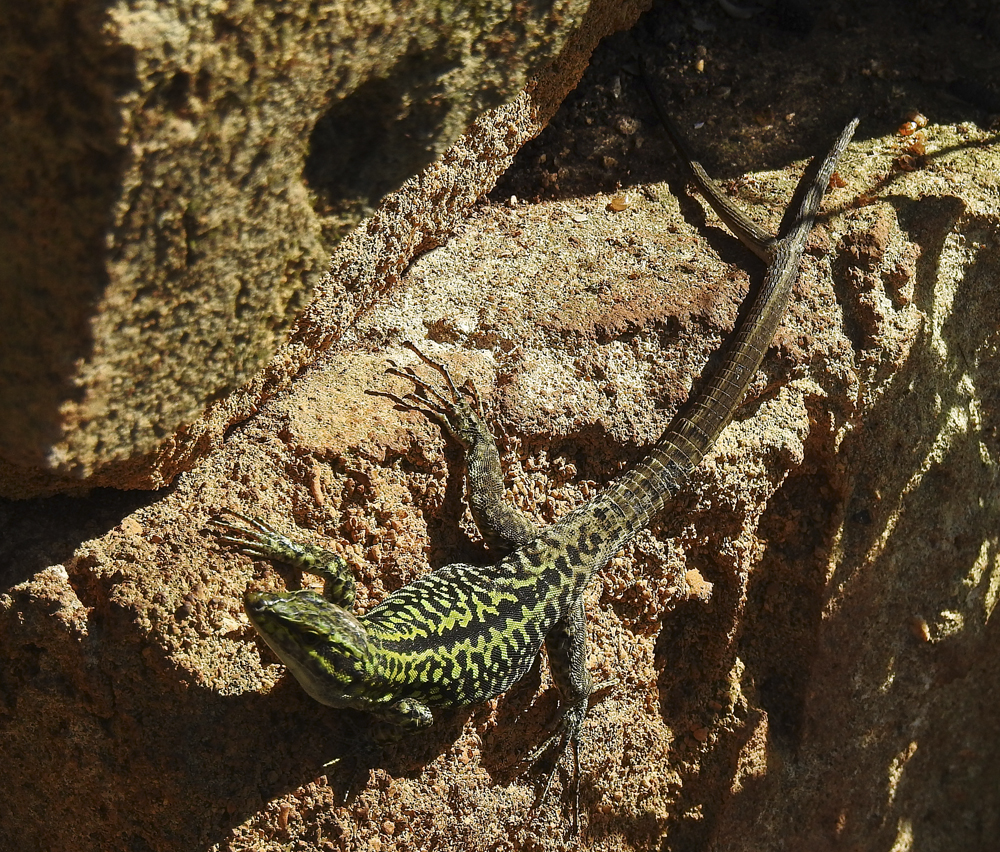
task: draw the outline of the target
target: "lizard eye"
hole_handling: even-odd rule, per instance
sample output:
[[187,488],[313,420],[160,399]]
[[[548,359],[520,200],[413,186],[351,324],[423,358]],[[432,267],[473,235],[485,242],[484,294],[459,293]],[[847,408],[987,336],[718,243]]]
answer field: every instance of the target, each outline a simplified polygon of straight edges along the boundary
[[322,634],[312,631],[305,631],[300,638],[302,644],[313,649],[320,644],[323,638]]

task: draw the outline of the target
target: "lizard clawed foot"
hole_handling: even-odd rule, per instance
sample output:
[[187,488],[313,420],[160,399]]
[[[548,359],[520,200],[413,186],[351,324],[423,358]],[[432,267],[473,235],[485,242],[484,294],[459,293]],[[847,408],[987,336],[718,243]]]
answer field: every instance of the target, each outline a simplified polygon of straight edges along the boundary
[[401,397],[393,393],[384,391],[368,391],[372,394],[387,397],[403,409],[417,411],[440,423],[463,446],[468,447],[482,434],[485,427],[483,423],[484,416],[480,398],[473,382],[469,379],[459,388],[445,366],[426,355],[412,342],[406,341],[403,345],[412,351],[426,364],[442,376],[447,392],[443,393],[422,377],[411,366],[401,367],[394,363],[386,372],[412,382],[416,390]]
[[[279,532],[260,520],[243,515],[231,509],[221,508],[207,522],[220,544],[232,546],[240,553],[253,559],[266,559],[320,577],[324,580],[324,596],[332,603],[348,608],[352,607],[355,596],[355,583],[353,574],[345,560],[338,554],[322,546],[296,541]],[[226,519],[227,515],[237,520],[233,521]]]
[[532,766],[536,765],[547,752],[553,751],[552,767],[547,776],[544,785],[533,803],[533,809],[536,813],[536,820],[549,794],[554,777],[564,754],[569,746],[573,757],[573,800],[570,831],[573,837],[579,834],[580,759],[579,730],[582,719],[582,714],[577,725],[565,717],[556,732],[530,754],[527,760]]
[[[279,554],[288,546],[288,539],[284,536],[260,520],[243,515],[231,509],[223,507],[209,519],[208,524],[216,535],[216,540],[223,544],[233,546],[241,553],[252,558],[268,559],[274,557],[276,550]],[[223,519],[227,515],[237,519],[237,523]]]
[[532,808],[539,812],[548,795],[556,772],[564,754],[570,748],[573,759],[573,798],[571,822],[571,835],[576,836],[579,832],[580,796],[580,736],[583,723],[589,704],[589,700],[595,693],[616,687],[618,682],[614,680],[607,680],[593,686],[589,694],[581,701],[569,706],[559,723],[557,730],[527,757],[527,761],[533,766],[538,763],[547,751],[554,751],[553,764],[540,793],[536,798]]

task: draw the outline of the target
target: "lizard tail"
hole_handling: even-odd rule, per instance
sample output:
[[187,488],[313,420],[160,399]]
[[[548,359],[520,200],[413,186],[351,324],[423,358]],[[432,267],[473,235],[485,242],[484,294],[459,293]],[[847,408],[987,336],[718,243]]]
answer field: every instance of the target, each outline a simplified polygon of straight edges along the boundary
[[645,460],[613,483],[603,495],[625,519],[627,529],[637,530],[649,523],[679,491],[691,473],[713,446],[741,402],[752,377],[760,365],[784,313],[808,235],[837,162],[853,136],[858,123],[857,117],[846,126],[814,173],[806,172],[796,193],[801,201],[784,234],[773,243],[773,257],[763,281],[748,297],[718,369],[682,406]]

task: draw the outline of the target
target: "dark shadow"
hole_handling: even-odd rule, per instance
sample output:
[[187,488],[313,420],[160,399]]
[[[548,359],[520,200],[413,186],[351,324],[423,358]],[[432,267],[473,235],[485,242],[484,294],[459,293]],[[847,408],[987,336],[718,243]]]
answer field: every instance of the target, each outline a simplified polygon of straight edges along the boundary
[[321,217],[338,224],[325,227],[331,244],[346,235],[362,217],[368,215],[385,195],[397,189],[408,178],[419,173],[437,154],[442,130],[453,104],[443,82],[456,63],[444,52],[448,42],[441,40],[436,51],[415,51],[403,56],[385,77],[369,79],[348,96],[336,101],[313,128],[302,178],[315,194],[314,204]]
[[[90,325],[94,309],[109,287],[108,262],[109,238],[124,226],[115,219],[122,179],[131,155],[122,142],[124,115],[119,98],[138,87],[133,47],[99,32],[109,4],[98,2],[91,8],[67,6],[42,16],[29,2],[4,3],[0,18],[7,64],[1,85],[3,144],[0,175],[4,198],[0,208],[0,315],[4,324],[0,342],[0,413],[0,450],[5,458],[29,465],[38,464],[43,448],[62,441],[60,406],[82,399],[83,387],[74,383],[76,364],[90,360],[94,344]],[[145,96],[156,97],[156,88]]]
[[83,542],[101,537],[138,509],[160,500],[166,491],[120,491],[108,488],[95,489],[84,497],[57,496],[24,500],[0,500],[0,589],[6,589],[25,581],[41,569],[66,562]]

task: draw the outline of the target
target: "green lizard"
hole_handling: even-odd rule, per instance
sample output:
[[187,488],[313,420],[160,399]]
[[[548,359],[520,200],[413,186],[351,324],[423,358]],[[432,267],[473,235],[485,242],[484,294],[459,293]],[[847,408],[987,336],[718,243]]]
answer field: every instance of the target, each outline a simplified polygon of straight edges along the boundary
[[[501,694],[527,673],[544,642],[553,678],[561,694],[561,722],[554,739],[560,754],[572,743],[576,774],[573,831],[578,830],[579,760],[578,739],[594,684],[586,666],[586,625],[582,597],[591,577],[664,508],[712,446],[740,403],[783,314],[809,231],[836,163],[856,129],[856,119],[845,128],[805,189],[795,215],[781,236],[772,240],[735,208],[680,147],[703,194],[727,225],[769,264],[764,282],[751,294],[717,371],[676,415],[646,458],[600,493],[547,528],[539,529],[505,499],[498,452],[471,385],[459,391],[445,368],[410,346],[444,381],[440,391],[409,368],[388,370],[411,381],[416,389],[403,399],[386,393],[403,407],[419,410],[439,421],[465,449],[468,499],[476,522],[489,546],[503,556],[492,565],[450,564],[415,580],[360,617],[351,612],[355,582],[344,560],[325,548],[297,543],[261,522],[226,510],[235,520],[213,519],[221,541],[252,557],[272,559],[325,579],[325,591],[246,592],[245,609],[252,624],[312,698],[329,706],[364,710],[394,731],[419,730],[433,724],[431,708],[476,704]],[[668,125],[670,136],[681,146],[675,129]],[[545,799],[552,774],[538,800]]]

